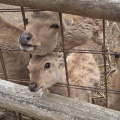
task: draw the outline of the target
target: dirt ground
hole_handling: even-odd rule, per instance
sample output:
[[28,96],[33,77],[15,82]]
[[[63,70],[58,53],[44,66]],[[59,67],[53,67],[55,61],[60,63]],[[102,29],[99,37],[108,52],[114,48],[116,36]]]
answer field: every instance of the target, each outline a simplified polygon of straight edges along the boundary
[[[112,32],[111,26],[113,22],[111,21],[108,22],[110,23],[109,27],[106,27],[106,39],[108,43],[108,47],[110,51],[114,51],[114,48],[117,40],[116,40],[118,32],[118,30],[117,29],[113,29],[113,30]],[[1,12],[0,15],[2,15],[5,19],[13,24],[17,25],[18,26],[23,23],[22,18],[22,16],[20,12]],[[103,64],[104,64],[103,60],[103,56],[101,55],[97,55],[95,54],[94,56],[96,61],[97,61],[98,64],[101,71],[101,82],[99,86],[99,88],[103,89],[104,87],[105,89],[104,78],[104,68]],[[103,106],[107,105],[106,104],[105,102],[105,98],[106,98],[104,93],[102,92],[96,92],[93,99],[93,103]],[[102,48],[94,43],[92,42],[91,42],[88,44],[84,46],[91,50],[102,50]],[[108,73],[111,68],[110,67],[111,65],[113,69],[115,65],[114,62],[114,56],[109,56],[112,60],[111,59],[110,65],[107,58],[107,71]],[[0,9],[16,8],[15,6],[11,6],[2,4],[0,4]],[[0,111],[2,111],[4,112],[4,109],[0,109]],[[2,119],[5,117],[1,118],[0,119],[1,120],[5,120],[7,119]],[[31,13],[26,13],[26,16],[30,14]],[[2,113],[0,112],[0,113],[1,115]],[[18,6],[17,8],[19,8]],[[108,56],[106,57],[108,58]],[[109,81],[107,82],[109,83]],[[109,84],[108,85],[109,88]],[[119,23],[118,24],[119,26]],[[3,115],[4,117],[4,114]]]

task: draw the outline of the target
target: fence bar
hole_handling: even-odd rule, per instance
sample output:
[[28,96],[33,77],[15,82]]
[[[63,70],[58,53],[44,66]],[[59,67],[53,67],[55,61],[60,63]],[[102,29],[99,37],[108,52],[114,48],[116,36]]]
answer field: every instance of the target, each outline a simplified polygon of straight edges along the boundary
[[104,19],[116,21],[120,21],[120,0],[0,0],[0,4],[1,3],[7,4],[20,6],[33,8],[38,9],[53,11],[58,12],[64,13],[68,13],[72,14],[79,15],[87,17],[97,18],[100,19]]
[[68,73],[67,66],[67,62],[66,57],[65,48],[64,37],[63,26],[62,17],[62,13],[59,13],[60,22],[61,28],[61,34],[63,46],[63,51],[64,57],[65,67],[66,79],[67,85],[68,97],[70,97],[70,93],[69,82]]
[[1,48],[0,51],[0,57],[1,61],[0,59],[2,65],[3,73],[5,79],[8,80],[7,72],[6,71],[4,60]]
[[56,95],[49,93],[43,92],[43,96],[41,98],[39,92],[35,93],[30,92],[27,87],[20,85],[15,84],[8,81],[2,80],[1,81],[3,82],[0,82],[0,106],[6,108],[10,109],[27,116],[33,117],[37,119],[46,120],[46,119],[51,120],[89,120],[87,119],[96,120],[119,120],[120,118],[120,112],[112,110],[99,106],[88,103],[77,101],[79,100],[74,100],[70,98],[67,98],[62,96]]
[[[0,9],[0,12],[21,12],[21,9],[19,8],[11,8],[7,9]],[[24,11],[27,12],[39,11],[43,11],[40,9],[36,9],[24,8]]]
[[17,118],[17,120],[22,120],[22,118],[21,113],[18,113]]
[[[64,49],[64,52],[71,53],[86,53],[99,54],[104,54],[105,51],[106,53],[106,55],[113,55],[118,58],[120,58],[120,53],[112,52],[111,51],[109,52],[105,50],[101,51],[93,50],[88,50],[74,49]],[[4,50],[13,51],[23,51],[19,48],[11,48],[3,45],[1,46],[0,44],[0,49]],[[55,49],[54,52],[63,52],[63,49]]]
[[25,7],[21,7],[22,19],[23,17],[24,28],[26,31],[27,18],[26,20],[24,8]]
[[[105,82],[105,88],[104,92],[105,90],[106,100],[106,107],[108,107],[108,97],[107,93],[111,93],[111,91],[109,90],[107,90],[107,80],[106,76],[107,78],[106,73],[107,73],[106,70],[106,55],[108,54],[117,56],[116,55],[118,56],[116,57],[120,57],[120,54],[118,53],[110,52],[106,51],[105,44],[105,20],[103,20],[103,36],[104,40],[103,44],[104,42],[103,50],[101,51],[87,50],[88,51],[84,50],[66,50],[64,44],[64,36],[63,32],[62,19],[62,15],[63,14],[59,13],[60,18],[61,30],[62,36],[63,46],[63,50],[60,51],[63,52],[64,52],[64,56],[65,66],[66,75],[67,85],[66,84],[68,91],[68,95],[70,98],[70,89],[71,85],[70,87],[68,77],[67,67],[66,56],[66,52],[71,52],[86,53],[101,54],[103,54],[104,60],[104,72],[105,78],[104,76]],[[97,91],[97,90],[93,89],[95,88],[92,88],[81,86],[77,88],[77,86],[72,86],[73,88],[76,87],[75,89],[81,89]],[[25,11],[23,7],[21,7],[22,16],[23,16],[24,26],[25,28],[26,22],[25,15]],[[1,58],[2,60],[2,64],[5,77],[5,79],[9,79],[7,77],[7,75],[3,59],[3,57]],[[16,50],[15,49],[11,49],[11,51],[16,51],[18,50],[19,52],[19,50],[17,47]],[[3,46],[1,46],[5,49],[10,49],[8,48],[7,48]],[[21,120],[21,115],[17,118],[19,118],[19,120]],[[0,49],[1,54],[0,52],[1,56],[2,56],[2,52]],[[117,92],[116,93],[117,95],[120,91],[119,91]],[[115,93],[113,90],[112,93]],[[98,88],[98,92],[99,90]],[[103,91],[102,89],[101,91]],[[1,3],[1,0],[0,1]]]
[[104,54],[103,52],[104,65],[104,75],[105,85],[105,89],[106,103],[106,107],[108,107],[108,100],[107,87],[107,82],[106,69],[106,55],[105,48],[106,50],[105,39],[106,39],[105,34],[105,20],[103,20],[103,48]]

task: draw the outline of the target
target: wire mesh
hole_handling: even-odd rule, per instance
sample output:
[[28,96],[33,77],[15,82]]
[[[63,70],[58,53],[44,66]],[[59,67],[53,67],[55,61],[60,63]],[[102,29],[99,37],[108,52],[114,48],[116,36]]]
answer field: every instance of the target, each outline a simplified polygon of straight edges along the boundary
[[[63,49],[55,49],[54,52],[63,52],[64,54],[65,69],[66,73],[66,78],[67,84],[58,84],[55,86],[62,87],[67,87],[68,93],[68,97],[70,97],[70,88],[80,89],[84,90],[88,90],[100,92],[104,92],[106,97],[106,107],[108,107],[108,95],[106,94],[111,93],[116,94],[120,94],[120,91],[116,90],[110,90],[106,87],[108,86],[107,83],[107,79],[106,62],[106,55],[112,55],[116,57],[117,58],[119,58],[120,57],[120,53],[118,53],[110,51],[110,52],[106,49],[105,40],[105,20],[103,20],[103,49],[101,51],[93,50],[88,50],[72,49],[73,50],[69,49],[65,49],[64,42],[63,24],[62,21],[62,13],[59,13],[60,23],[61,27],[62,39],[63,45]],[[67,53],[86,53],[99,54],[103,55],[104,64],[103,62],[104,70],[104,75],[105,89],[96,88],[94,87],[90,87],[74,85],[70,85],[69,82],[67,67],[66,54]],[[7,73],[5,67],[4,60],[2,52],[2,50],[15,51],[21,51],[21,49],[19,48],[11,48],[6,46],[0,45],[0,54],[3,71],[3,75],[2,77],[7,80],[14,82],[17,81],[13,78],[9,78],[7,77]],[[21,12],[22,14],[23,21],[24,25],[25,30],[26,28],[27,20],[25,16],[25,12],[38,11],[43,11],[39,9],[33,9],[21,7],[22,8],[8,9],[0,9],[0,12]],[[22,120],[21,114],[19,112],[18,116],[18,120]],[[22,81],[20,82],[27,83],[28,85],[28,81],[24,80],[18,79]],[[35,118],[29,118],[32,120]]]

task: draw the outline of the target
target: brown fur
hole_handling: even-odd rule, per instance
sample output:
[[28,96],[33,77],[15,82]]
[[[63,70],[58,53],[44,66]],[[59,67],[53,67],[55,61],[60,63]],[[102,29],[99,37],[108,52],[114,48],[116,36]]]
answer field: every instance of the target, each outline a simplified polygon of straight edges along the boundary
[[[26,70],[29,60],[29,54],[22,51],[14,51],[2,50],[3,54],[4,61],[5,63],[5,67],[7,71],[8,78],[12,78],[16,79],[19,78],[24,79],[29,78],[27,68]],[[1,16],[0,18],[0,46],[5,46],[9,48],[19,48],[19,47],[18,39],[19,35],[24,31],[20,29],[13,25],[12,25],[4,20]],[[2,72],[2,68],[0,65],[0,72]]]
[[[79,19],[82,17],[78,17],[78,16],[74,18],[73,21],[72,25],[66,30],[64,34],[65,36],[65,48],[67,49],[71,49],[77,46],[83,45],[90,41],[91,40],[100,45],[103,45],[103,36],[102,25],[102,21],[100,20],[87,18],[83,18],[83,20]],[[61,37],[58,41],[59,42],[57,47],[62,49],[62,44],[64,44],[60,41],[62,41]]]
[[[28,68],[30,72],[29,77],[30,75],[30,82],[34,82],[37,83],[37,87],[41,89],[51,88],[49,90],[53,93],[59,94],[65,96],[67,96],[67,92],[66,88],[62,87],[58,87],[54,86],[53,85],[57,83],[66,83],[65,76],[65,72],[63,67],[60,71],[59,64],[60,64],[52,55],[49,55],[45,56],[33,56],[33,57],[30,61]],[[69,81],[71,85],[76,85],[90,87],[94,87],[99,83],[100,79],[100,73],[97,65],[92,55],[93,54],[84,54],[80,53],[80,54],[75,53],[71,53],[67,58],[68,70],[69,77]],[[71,97],[82,101],[91,102],[92,96],[92,92],[87,90],[87,91],[76,89],[70,88],[71,96]],[[50,63],[51,65],[52,66],[48,69],[44,68],[46,63]],[[54,87],[51,87],[52,86]]]
[[[32,39],[27,43],[30,45],[35,46],[33,51],[30,51],[32,54],[39,55],[37,54],[42,55],[52,52],[55,47],[56,47],[57,43],[57,41],[60,35],[60,31],[61,31],[60,29],[59,14],[55,12],[44,11],[40,12],[37,12],[36,14],[36,12],[29,17],[28,21],[28,25],[26,26],[26,30],[25,32],[32,34]],[[53,24],[58,25],[59,28],[53,28],[50,26],[55,25]],[[27,51],[29,51],[26,47],[26,49],[21,46],[21,48]],[[66,28],[64,23],[63,21],[64,28]]]
[[[116,66],[116,71],[112,74],[112,78],[110,84],[110,89],[115,90],[116,90],[120,91],[120,58],[115,58]],[[112,109],[120,111],[120,94],[108,94],[108,107]],[[120,53],[120,34],[118,37],[118,42],[116,48],[115,47],[115,52]]]
[[[48,53],[51,53],[57,45],[57,48],[61,48],[62,45],[60,36],[61,30],[59,18],[59,14],[55,12],[46,11],[42,11],[42,12],[35,13],[30,16],[28,20],[28,24],[25,32],[33,34],[32,35],[32,39],[27,43],[31,45],[32,45],[33,48],[31,50],[27,48],[21,47],[23,49],[35,55],[44,55]],[[70,49],[77,46],[85,44],[85,43],[91,39],[96,43],[102,45],[102,39],[103,41],[102,32],[102,23],[100,20],[96,20],[88,18],[83,18],[85,19],[81,20],[81,17],[75,17],[73,20],[73,22],[68,28],[65,23],[65,19],[63,19],[63,25],[65,32],[65,48]],[[54,28],[50,28],[51,24],[52,25],[55,24],[59,25],[59,27],[58,29]]]

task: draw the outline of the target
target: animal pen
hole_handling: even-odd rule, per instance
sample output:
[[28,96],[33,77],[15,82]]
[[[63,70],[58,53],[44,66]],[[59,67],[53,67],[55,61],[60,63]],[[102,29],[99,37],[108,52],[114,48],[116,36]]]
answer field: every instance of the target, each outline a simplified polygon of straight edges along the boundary
[[[85,1],[81,0],[50,0],[32,0],[34,1],[28,0],[0,0],[0,3],[8,4],[11,5],[22,6],[21,8],[7,9],[0,9],[0,12],[21,12],[23,17],[24,27],[25,29],[26,21],[25,12],[45,10],[47,10],[59,12],[61,28],[62,37],[63,45],[63,49],[61,50],[55,50],[56,53],[56,51],[63,52],[64,54],[64,58],[66,74],[67,85],[57,85],[60,86],[67,87],[68,93],[68,97],[70,97],[70,88],[88,90],[100,92],[104,92],[105,94],[105,104],[107,108],[108,106],[108,93],[119,94],[120,94],[120,91],[114,90],[109,90],[107,86],[107,75],[110,73],[107,73],[107,64],[106,66],[107,61],[106,56],[111,55],[119,58],[120,54],[118,53],[113,52],[109,51],[106,47],[105,38],[106,38],[105,29],[105,20],[107,20],[120,21],[120,4],[119,0],[105,0],[102,2],[98,0],[89,0]],[[15,49],[0,45],[0,58],[3,69],[3,78],[6,80],[1,80],[0,85],[0,107],[6,108],[6,112],[8,110],[14,111],[14,119],[21,120],[23,120],[23,116],[27,116],[30,120],[38,119],[43,120],[102,120],[100,119],[107,120],[120,120],[120,112],[96,105],[94,105],[89,103],[79,102],[75,100],[61,96],[44,92],[43,96],[41,97],[36,93],[31,93],[26,86],[22,86],[11,82],[17,82],[12,78],[8,78],[6,72],[2,50],[19,51],[21,50],[19,49]],[[66,50],[64,47],[64,36],[62,24],[62,13],[67,13],[72,14],[101,19],[103,19],[103,46],[101,51],[85,50]],[[100,54],[103,55],[104,77],[104,81],[105,87],[104,89],[73,85],[69,85],[69,81],[68,76],[67,69],[66,54],[67,52],[84,53]]]

